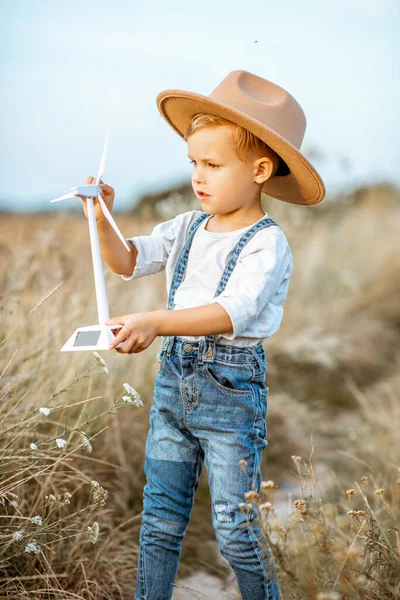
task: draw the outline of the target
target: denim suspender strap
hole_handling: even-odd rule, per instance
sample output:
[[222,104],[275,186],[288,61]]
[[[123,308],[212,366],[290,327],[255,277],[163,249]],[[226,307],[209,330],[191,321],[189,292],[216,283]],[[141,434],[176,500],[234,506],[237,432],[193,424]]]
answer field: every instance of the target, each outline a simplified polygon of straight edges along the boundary
[[[256,223],[247,231],[243,235],[237,242],[228,256],[226,266],[214,296],[215,297],[222,293],[226,286],[230,276],[237,263],[241,250],[257,232],[270,226],[280,226],[269,217],[266,217]],[[195,232],[203,220],[211,215],[205,213],[198,218],[190,227],[187,239],[178,259],[171,282],[168,304],[168,309],[173,311],[175,293],[177,289],[182,282],[186,271],[189,252]],[[215,335],[205,335],[203,340],[199,339],[199,354],[205,362],[212,362],[214,358],[215,348]],[[174,342],[175,336],[170,336],[164,338],[162,347],[166,348],[167,354],[171,353]]]
[[[230,276],[237,263],[241,250],[258,231],[272,225],[279,227],[279,225],[270,218],[266,217],[252,226],[237,242],[227,258],[226,266],[214,296],[215,297],[224,291]],[[215,335],[204,336],[204,351],[207,347],[207,352],[203,352],[203,360],[206,362],[212,362],[214,358],[215,348]],[[200,345],[202,344],[202,340],[199,341],[199,356],[200,354]]]
[[[189,229],[187,238],[176,263],[171,282],[167,307],[168,310],[174,310],[174,299],[176,291],[183,280],[186,272],[188,256],[194,235],[196,231],[205,218],[206,219],[211,215],[204,213],[196,219]],[[170,355],[175,340],[175,336],[164,336],[162,343],[162,348],[166,348],[167,354]]]

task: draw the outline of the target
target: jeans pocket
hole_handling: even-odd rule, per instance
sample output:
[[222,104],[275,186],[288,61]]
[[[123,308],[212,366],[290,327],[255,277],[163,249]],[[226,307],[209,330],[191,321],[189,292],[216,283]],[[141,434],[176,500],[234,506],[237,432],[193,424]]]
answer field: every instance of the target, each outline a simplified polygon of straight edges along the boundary
[[253,374],[253,370],[250,364],[242,363],[229,365],[215,361],[212,363],[204,363],[204,372],[206,377],[216,389],[224,393],[253,396],[254,392],[250,382],[251,378]]

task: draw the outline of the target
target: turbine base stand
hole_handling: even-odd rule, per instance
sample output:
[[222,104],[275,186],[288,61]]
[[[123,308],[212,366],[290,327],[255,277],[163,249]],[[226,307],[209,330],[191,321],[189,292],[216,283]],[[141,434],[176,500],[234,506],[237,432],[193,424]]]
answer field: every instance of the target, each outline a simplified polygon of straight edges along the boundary
[[[61,349],[61,351],[86,351],[109,350],[109,343],[113,340],[119,329],[123,327],[123,324],[107,325],[96,324],[98,325],[95,325],[78,328],[68,340]],[[122,347],[123,343],[120,343],[116,348]]]

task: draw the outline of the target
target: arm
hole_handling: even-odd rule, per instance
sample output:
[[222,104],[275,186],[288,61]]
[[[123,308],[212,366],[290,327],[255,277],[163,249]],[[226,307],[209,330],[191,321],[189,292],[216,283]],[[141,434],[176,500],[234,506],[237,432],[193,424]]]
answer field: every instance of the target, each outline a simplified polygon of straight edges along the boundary
[[[113,271],[119,274],[129,276],[132,274],[137,262],[138,250],[130,240],[126,240],[132,249],[129,253],[105,217],[96,197],[94,200],[94,207],[100,247],[102,256]],[[110,212],[112,211],[115,194],[114,189],[100,180],[100,186],[102,190],[102,197]],[[86,203],[86,198],[82,197],[83,207],[85,215],[88,218]],[[86,183],[91,184],[96,181],[94,177],[90,176],[86,179]]]
[[[222,334],[228,339],[239,337],[244,331],[255,323],[261,310],[270,302],[274,307],[274,299],[279,309],[286,296],[287,284],[292,268],[291,253],[284,235],[278,231],[255,240],[252,246],[248,244],[248,253],[241,256],[223,292],[214,298],[213,303],[191,308],[175,310],[163,310],[125,315],[110,319],[107,324],[124,324],[110,345],[111,349],[120,343],[125,343],[117,352],[132,353],[140,352],[148,347],[158,335],[196,336]],[[281,289],[285,293],[278,293]]]
[[156,325],[157,335],[162,336],[199,336],[233,332],[232,322],[226,310],[219,303],[212,303],[202,306],[177,310],[164,310],[154,311],[152,314]]
[[128,252],[111,226],[105,218],[97,220],[97,226],[101,253],[104,259],[112,270],[116,273],[127,276],[130,276],[133,272],[137,262],[138,250],[130,240],[127,241],[131,248],[131,252]]
[[197,307],[177,310],[161,310],[143,313],[138,313],[115,317],[105,323],[114,324],[120,323],[125,325],[119,331],[109,347],[111,349],[115,348],[120,342],[124,342],[124,346],[116,351],[123,353],[137,353],[147,348],[157,336],[180,335],[196,336],[201,335],[211,335],[219,333],[233,332],[232,323],[228,314],[222,306],[216,303],[213,303]]

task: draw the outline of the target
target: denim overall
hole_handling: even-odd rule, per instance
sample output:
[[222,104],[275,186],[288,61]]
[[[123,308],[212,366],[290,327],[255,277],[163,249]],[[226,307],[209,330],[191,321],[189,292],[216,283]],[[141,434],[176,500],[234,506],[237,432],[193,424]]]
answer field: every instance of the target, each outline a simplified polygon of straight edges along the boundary
[[[240,510],[239,503],[246,503],[244,493],[252,489],[259,492],[261,481],[261,454],[268,443],[265,438],[268,387],[264,384],[267,364],[262,343],[250,347],[216,344],[214,334],[192,342],[176,336],[163,337],[159,358],[160,367],[155,379],[154,402],[150,411],[150,427],[146,443],[145,471],[147,482],[143,492],[144,496],[135,600],[171,600],[180,559],[182,541],[189,519],[203,464],[207,471],[212,504],[212,522],[220,551],[234,571],[243,600],[277,600],[280,596],[271,552],[253,520],[256,513],[256,507],[247,514],[252,529],[246,524],[246,509]],[[169,292],[168,309],[173,310],[175,293],[184,278],[189,252],[194,235],[201,222],[210,215],[204,213],[192,224],[176,265]],[[262,228],[278,225],[267,216],[246,231],[230,253],[215,296],[223,291],[245,244]],[[240,459],[246,460],[247,477],[239,463]]]

